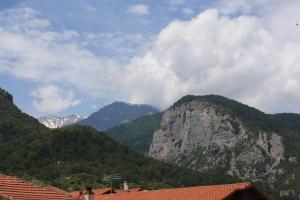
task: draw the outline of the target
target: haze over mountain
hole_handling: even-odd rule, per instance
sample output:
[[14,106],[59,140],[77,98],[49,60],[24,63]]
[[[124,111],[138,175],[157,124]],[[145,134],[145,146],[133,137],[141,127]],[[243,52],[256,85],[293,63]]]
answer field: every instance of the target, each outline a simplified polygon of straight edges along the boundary
[[86,117],[80,116],[82,115],[78,115],[72,114],[74,115],[69,115],[62,117],[52,115],[48,115],[43,117],[38,118],[39,122],[45,125],[46,127],[51,128],[62,128],[60,127],[71,125],[76,123],[85,118]]
[[148,105],[140,104],[131,104],[123,102],[119,102],[117,101],[102,108],[85,119],[78,122],[78,124],[83,125],[88,125],[93,127],[97,129],[98,130],[105,131],[109,129],[118,125],[127,123],[137,118],[142,116],[154,114],[158,112],[159,112],[159,110]]

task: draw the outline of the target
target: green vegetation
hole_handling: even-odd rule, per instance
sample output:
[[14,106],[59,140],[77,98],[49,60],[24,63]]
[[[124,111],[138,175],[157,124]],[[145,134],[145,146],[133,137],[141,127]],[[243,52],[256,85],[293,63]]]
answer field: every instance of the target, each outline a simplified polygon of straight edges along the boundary
[[160,112],[156,109],[148,105],[142,105],[130,104],[122,102],[115,102],[113,103],[108,105],[102,108],[96,112],[92,113],[89,117],[78,122],[79,125],[84,125],[93,127],[100,131],[106,131],[116,126],[118,126],[125,122],[129,122],[134,120],[138,118],[139,117],[148,115],[152,113],[156,113]]
[[215,105],[222,109],[222,111],[234,117],[238,118],[251,130],[255,133],[259,132],[257,131],[275,132],[282,136],[284,141],[285,149],[285,156],[288,157],[295,156],[300,160],[300,115],[292,113],[274,114],[266,114],[252,107],[245,105],[233,100],[218,95],[196,96],[189,95],[182,98],[174,104],[171,108],[181,105],[181,104],[195,100],[202,101],[206,101]]
[[53,185],[69,191],[87,186],[102,186],[106,184],[102,179],[105,175],[118,173],[132,184],[145,187],[151,189],[163,187],[176,187],[234,182],[238,180],[225,175],[207,174],[195,172],[191,170],[181,168],[148,158],[133,150],[126,146],[120,144],[112,139],[108,136],[89,127],[76,126],[72,126],[60,129],[51,130],[39,124],[37,120],[21,112],[13,103],[13,97],[1,89],[0,94],[0,173],[17,176],[36,183]]
[[33,118],[28,115],[21,112],[17,107],[13,105],[13,97],[8,93],[0,88],[0,141],[1,143],[6,140],[9,139],[13,139],[16,135],[20,135],[20,136],[41,130],[43,127],[41,124],[37,123],[36,119]]
[[[280,132],[286,134],[287,130],[293,130],[293,134],[296,131],[300,131],[300,115],[294,114],[286,114],[268,115],[254,108],[224,97],[216,95],[197,96],[187,95],[182,98],[169,108],[171,109],[194,100],[208,102],[219,109],[221,113],[225,113],[238,118],[251,130],[256,134],[260,131],[275,132]],[[145,154],[148,152],[154,131],[159,128],[163,112],[149,116],[142,117],[123,125],[118,126],[107,131],[108,135],[109,135],[121,143],[129,146]],[[239,127],[238,126],[234,128],[238,131]],[[231,123],[234,124],[234,119]]]
[[[194,100],[201,101],[205,101],[217,107],[222,112],[238,118],[251,130],[256,134],[260,131],[275,132],[281,135],[285,139],[286,153],[289,156],[300,155],[300,145],[298,144],[300,140],[300,115],[289,113],[270,115],[272,114],[266,114],[254,108],[224,97],[216,95],[197,96],[187,95],[175,103],[170,109],[171,109]],[[149,147],[149,142],[151,141],[154,131],[159,128],[162,113],[159,114],[143,117],[126,124],[114,128],[109,130],[108,134],[118,141],[146,154]]]
[[[284,171],[275,184],[276,191],[273,191],[267,183],[259,182],[256,183],[266,192],[271,195],[275,199],[283,199],[283,197],[279,198],[277,192],[282,190],[289,191],[294,190],[296,194],[300,194],[300,176],[299,178],[300,166],[300,115],[291,113],[275,114],[276,115],[266,114],[254,108],[224,97],[216,95],[198,96],[189,95],[182,98],[169,108],[172,109],[183,104],[193,101],[203,101],[216,108],[220,114],[226,114],[232,116],[231,121],[233,125],[236,119],[241,120],[246,127],[255,134],[251,137],[257,137],[258,131],[275,132],[281,136],[285,147],[284,154],[286,160],[282,162],[281,166]],[[140,118],[132,122],[115,128],[109,131],[112,136],[119,141],[130,146],[135,149],[145,152],[148,146],[149,139],[143,140],[137,136],[142,135],[152,137],[153,133],[159,126],[161,118],[155,118],[155,123],[151,122],[155,115],[148,118]],[[185,166],[190,165],[194,158],[190,157],[181,158],[180,166]],[[257,166],[263,174],[264,173],[266,164],[258,161]],[[198,156],[195,154],[197,158],[197,162],[205,162],[205,158]],[[238,152],[245,147],[241,144],[236,147],[235,152]],[[288,161],[288,159],[295,157],[297,162]],[[237,125],[234,127],[238,133],[240,127]],[[192,168],[196,168],[197,163],[193,163]],[[222,176],[217,175],[219,179]],[[143,127],[146,127],[147,132]],[[268,162],[266,160],[262,162]]]
[[249,128],[255,131],[259,130],[270,131],[278,132],[282,127],[282,123],[279,123],[276,119],[271,116],[273,115],[268,115],[260,111],[255,108],[251,107],[230,99],[217,95],[211,95],[201,96],[187,95],[182,98],[174,104],[171,108],[173,108],[185,103],[196,100],[197,101],[205,101],[214,105],[218,107],[222,112],[238,118],[243,121],[244,124]]
[[147,154],[151,143],[154,131],[158,129],[160,126],[162,115],[162,113],[158,113],[153,115],[145,116],[131,122],[118,126],[107,131],[108,135],[112,137],[121,143],[129,146],[136,150],[137,150],[145,154]]
[[300,114],[290,113],[281,113],[279,114],[271,115],[273,118],[281,122],[282,125],[284,125],[290,129],[298,130],[299,132],[300,128]]
[[[172,109],[185,103],[193,101],[204,101],[218,108],[223,113],[228,114],[241,120],[246,127],[254,133],[258,133],[260,131],[275,132],[282,137],[285,149],[284,155],[286,160],[282,162],[281,166],[284,170],[283,174],[279,177],[275,184],[276,191],[270,190],[269,185],[260,185],[267,193],[274,197],[273,199],[291,199],[300,193],[300,177],[298,176],[300,169],[300,115],[292,113],[274,114],[276,115],[266,114],[256,109],[227,98],[218,95],[196,96],[189,95],[182,98],[174,104],[171,108]],[[286,197],[279,197],[278,190],[291,195]],[[296,158],[296,162],[287,161],[290,158]],[[263,171],[266,169],[262,168],[260,169]],[[291,191],[295,191],[294,195]]]
[[[151,189],[166,187],[176,187],[211,184],[238,182],[236,178],[230,177],[221,172],[200,173],[157,161],[144,156],[133,149],[146,153],[152,138],[153,132],[159,128],[163,113],[143,117],[114,128],[108,131],[109,136],[99,132],[90,127],[72,126],[60,129],[50,130],[39,124],[37,120],[20,111],[13,103],[13,97],[4,90],[0,90],[0,173],[17,176],[39,184],[50,184],[68,190],[83,188],[88,185],[98,187],[108,184],[101,179],[106,175],[118,173],[133,185]],[[284,170],[275,185],[278,191],[289,191],[294,190],[296,194],[300,194],[300,179],[299,175],[300,169],[300,115],[287,113],[272,115],[266,114],[256,109],[226,98],[214,95],[206,96],[186,96],[174,104],[170,109],[193,100],[205,101],[217,108],[220,112],[238,118],[251,130],[255,133],[259,131],[275,132],[282,136],[285,149],[285,160],[281,165]],[[279,199],[270,188],[262,183],[257,183],[275,199]],[[115,141],[111,137],[124,144],[129,145],[132,149]],[[288,159],[296,157],[296,162]],[[188,164],[190,158],[184,158]],[[243,148],[242,143],[239,148]]]

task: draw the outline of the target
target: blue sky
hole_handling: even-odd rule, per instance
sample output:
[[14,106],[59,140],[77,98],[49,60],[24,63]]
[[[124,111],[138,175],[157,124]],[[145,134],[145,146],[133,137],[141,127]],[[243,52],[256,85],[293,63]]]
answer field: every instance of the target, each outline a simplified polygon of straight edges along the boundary
[[127,0],[2,0],[0,4],[0,86],[14,95],[15,103],[24,111],[36,117],[49,114],[64,115],[76,113],[87,115],[105,105],[114,101],[119,100],[135,103],[146,103],[164,109],[182,96],[188,94],[220,94],[243,102],[268,112],[300,112],[298,104],[300,97],[299,66],[299,56],[300,32],[295,25],[300,19],[299,2],[292,0],[281,1],[273,0],[250,1],[246,0],[220,0],[216,1],[196,0],[149,0],[145,1]]
[[[195,14],[185,14],[180,11],[181,7],[193,8],[195,13],[200,10],[205,6],[205,2],[197,3],[189,2],[187,3],[179,1],[174,3],[167,1],[132,1],[110,0],[45,0],[3,0],[0,5],[2,11],[14,9],[30,8],[38,12],[37,17],[41,19],[47,19],[51,24],[51,30],[58,32],[62,32],[68,30],[76,31],[80,34],[92,33],[96,34],[105,33],[118,33],[118,37],[133,37],[135,36],[143,38],[139,41],[143,43],[148,42],[165,26],[171,21],[175,19],[186,19],[190,18]],[[39,112],[32,103],[34,98],[30,93],[41,84],[40,81],[36,82],[29,80],[19,79],[7,74],[0,74],[0,85],[14,95],[16,104],[21,107],[24,111],[36,116],[53,113],[51,111]],[[133,50],[127,53],[119,52],[113,48],[93,45],[93,43],[85,47],[98,56],[108,56],[122,63],[126,61],[138,53],[134,50],[140,48],[137,46],[142,44],[131,43],[125,39],[121,42],[114,48],[127,48],[126,45],[130,45]],[[72,113],[79,113],[87,115],[102,106],[118,99],[107,97],[90,98],[78,92],[82,103],[75,107],[71,107],[58,112],[54,111],[53,114],[64,115]],[[150,14],[130,14],[128,11],[129,7],[138,4],[147,5]]]

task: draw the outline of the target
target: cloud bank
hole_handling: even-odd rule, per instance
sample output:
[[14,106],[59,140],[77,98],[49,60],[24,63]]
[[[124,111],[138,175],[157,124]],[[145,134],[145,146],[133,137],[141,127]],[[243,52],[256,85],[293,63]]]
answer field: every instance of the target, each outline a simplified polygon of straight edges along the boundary
[[[65,105],[76,106],[78,102],[73,91],[80,91],[92,98],[106,97],[112,99],[121,99],[136,103],[147,103],[164,109],[185,94],[218,94],[233,98],[268,112],[286,111],[293,112],[300,112],[298,104],[300,100],[300,29],[295,25],[300,17],[300,3],[296,1],[240,1],[232,0],[231,8],[221,2],[212,9],[207,9],[194,18],[186,21],[174,20],[161,31],[145,53],[134,57],[126,64],[117,63],[114,58],[100,57],[96,55],[86,47],[80,39],[81,35],[75,31],[67,30],[61,32],[53,31],[50,20],[40,19],[38,13],[30,8],[9,10],[0,14],[0,73],[8,74],[20,79],[32,80],[42,85],[56,85],[63,84],[68,96],[61,97],[62,92],[58,90],[52,93],[57,95],[45,95],[39,87],[33,94],[37,99],[34,104],[42,112],[47,98],[66,99]],[[104,34],[99,38],[121,38],[123,35],[108,35]],[[67,109],[57,106],[51,110]],[[115,44],[127,43],[121,40]]]
[[142,4],[136,4],[131,6],[130,6],[127,11],[128,11],[128,13],[135,15],[146,15],[150,14],[149,7],[148,5]]
[[[249,15],[250,4],[247,0],[247,4],[228,9],[224,7],[206,10],[190,21],[174,21],[160,32],[150,51],[143,56],[134,58],[127,67],[127,87],[129,91],[131,101],[149,103],[163,107],[168,106],[182,96],[188,94],[219,94],[234,98],[268,112],[285,111],[299,112],[300,108],[297,103],[300,99],[300,29],[296,27],[296,19],[300,19],[300,4],[296,1],[285,1],[284,3],[271,5],[272,9],[261,5],[258,15]],[[233,14],[239,11],[247,13],[235,16],[229,16],[223,13]],[[255,9],[256,5],[252,5]]]
[[50,21],[38,18],[39,13],[31,8],[21,8],[19,9],[10,9],[0,13],[0,22],[1,26],[0,31],[0,73],[13,76],[18,79],[24,79],[33,81],[42,85],[54,84],[62,84],[67,85],[74,90],[79,90],[91,97],[96,97],[109,95],[111,97],[118,98],[119,92],[115,91],[122,73],[121,67],[112,59],[105,57],[101,57],[97,56],[86,48],[79,39],[80,34],[72,30],[66,30],[62,32],[54,31]]
[[68,108],[76,106],[80,104],[80,100],[73,99],[76,97],[72,91],[64,90],[54,85],[48,85],[39,88],[35,91],[30,94],[38,99],[33,102],[35,107],[39,112],[50,113],[59,112]]

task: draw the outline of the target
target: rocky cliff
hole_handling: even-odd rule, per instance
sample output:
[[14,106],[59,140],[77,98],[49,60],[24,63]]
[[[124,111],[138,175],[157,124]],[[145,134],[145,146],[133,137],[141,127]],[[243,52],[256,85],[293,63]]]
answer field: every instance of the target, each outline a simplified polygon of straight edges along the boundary
[[[287,157],[281,130],[276,132],[276,128],[266,128],[260,125],[265,120],[264,116],[265,114],[258,111],[252,111],[250,107],[245,107],[255,113],[259,119],[257,123],[249,123],[251,115],[241,116],[243,105],[241,104],[234,108],[230,107],[231,100],[228,105],[225,98],[220,101],[219,97],[210,96],[209,98],[195,98],[195,100],[184,101],[176,104],[170,108],[164,113],[159,130],[154,133],[152,142],[150,146],[149,155],[154,158],[203,172],[211,172],[216,171],[221,172],[247,180],[258,182],[272,190],[278,185],[278,181],[283,179],[289,181],[287,177],[290,173],[285,166],[292,166],[291,161],[297,162],[297,156],[291,157]],[[287,192],[283,188],[280,196],[283,198]],[[216,99],[218,101],[211,101]],[[290,194],[286,195],[290,197]]]
[[[83,127],[75,125],[56,129],[49,129],[38,122],[38,120],[24,113],[13,104],[12,99],[8,93],[0,91],[0,173],[6,174],[42,184],[50,184],[65,190],[71,191],[86,187],[88,185],[92,187],[99,187],[105,186],[107,182],[102,179],[108,174],[117,173],[132,184],[138,187],[142,186],[146,189],[155,189],[165,187],[172,187],[191,186],[224,183],[231,183],[239,181],[229,176],[220,176],[216,174],[201,173],[186,169],[183,169],[148,158],[115,141],[110,137],[89,127]],[[117,182],[114,187],[118,187]]]

